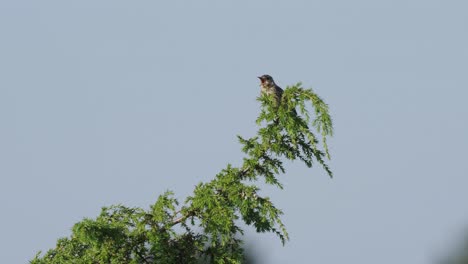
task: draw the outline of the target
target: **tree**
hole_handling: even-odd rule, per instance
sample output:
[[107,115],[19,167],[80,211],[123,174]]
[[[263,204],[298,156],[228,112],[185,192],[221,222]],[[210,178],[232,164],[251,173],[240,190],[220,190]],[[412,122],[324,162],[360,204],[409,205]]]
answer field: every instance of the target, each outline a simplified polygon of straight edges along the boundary
[[[239,237],[244,231],[238,226],[241,222],[254,227],[257,232],[273,232],[283,244],[289,239],[286,229],[280,218],[283,212],[273,204],[269,197],[262,197],[259,193],[258,181],[263,180],[268,184],[283,189],[277,175],[286,173],[282,160],[301,160],[308,168],[318,163],[332,178],[332,173],[325,161],[329,156],[326,138],[333,133],[332,123],[327,104],[310,89],[304,89],[300,83],[285,89],[280,105],[276,104],[271,96],[263,95],[258,98],[262,106],[261,111],[256,121],[259,128],[256,136],[248,139],[238,136],[239,141],[245,156],[241,167],[235,167],[229,164],[209,182],[197,184],[193,193],[180,205],[170,190],[162,194],[148,210],[117,205],[102,208],[100,215],[94,219],[86,218],[73,226],[71,236],[59,239],[56,246],[43,255],[39,252],[30,264],[79,263],[241,263],[243,259],[242,241]],[[312,106],[313,116],[309,112],[308,102]]]
[[437,261],[437,263],[442,264],[468,264],[468,232],[465,231],[465,233],[461,240],[459,240],[455,247],[445,256],[441,259]]

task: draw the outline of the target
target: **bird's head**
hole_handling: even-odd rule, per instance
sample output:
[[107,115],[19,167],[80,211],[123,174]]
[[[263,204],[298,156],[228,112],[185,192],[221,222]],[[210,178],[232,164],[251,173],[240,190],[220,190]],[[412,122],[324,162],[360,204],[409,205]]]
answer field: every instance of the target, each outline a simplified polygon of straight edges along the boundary
[[275,85],[275,83],[273,79],[270,75],[264,74],[266,75],[259,76],[258,78],[260,79],[261,83],[262,86],[266,87],[270,87]]

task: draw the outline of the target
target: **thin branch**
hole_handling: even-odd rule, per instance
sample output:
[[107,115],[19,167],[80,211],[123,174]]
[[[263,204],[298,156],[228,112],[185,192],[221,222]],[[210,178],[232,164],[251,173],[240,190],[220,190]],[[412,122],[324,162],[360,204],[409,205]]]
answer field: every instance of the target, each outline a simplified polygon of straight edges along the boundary
[[177,214],[181,213],[181,209],[174,214],[172,222],[170,224],[171,227],[181,223],[185,221],[188,218],[195,215],[195,212],[192,210],[188,211],[186,215],[181,215],[180,217],[176,218],[175,218]]

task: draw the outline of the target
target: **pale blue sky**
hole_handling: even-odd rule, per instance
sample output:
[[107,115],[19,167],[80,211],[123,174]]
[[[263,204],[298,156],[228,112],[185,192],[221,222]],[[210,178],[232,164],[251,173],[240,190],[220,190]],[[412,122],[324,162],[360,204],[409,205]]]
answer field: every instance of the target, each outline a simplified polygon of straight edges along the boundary
[[68,235],[73,224],[85,217],[95,217],[103,206],[119,203],[147,208],[165,189],[173,189],[182,200],[198,182],[209,180],[228,163],[239,164],[242,156],[235,135],[252,136],[256,129],[254,121],[260,108],[255,99],[259,92],[257,76],[268,72],[283,86],[301,81],[308,87],[313,87],[330,105],[337,133],[330,143],[335,179],[331,180],[318,168],[310,170],[298,163],[288,164],[288,173],[281,177],[285,191],[265,190],[285,213],[284,219],[292,239],[284,248],[275,236],[248,232],[247,238],[264,263],[379,264],[411,263],[422,264],[431,263],[449,250],[468,223],[468,138],[468,19],[465,1],[173,1],[58,1],[2,1],[0,5],[0,208],[0,258],[2,263],[25,263],[38,251],[54,247],[57,238]]

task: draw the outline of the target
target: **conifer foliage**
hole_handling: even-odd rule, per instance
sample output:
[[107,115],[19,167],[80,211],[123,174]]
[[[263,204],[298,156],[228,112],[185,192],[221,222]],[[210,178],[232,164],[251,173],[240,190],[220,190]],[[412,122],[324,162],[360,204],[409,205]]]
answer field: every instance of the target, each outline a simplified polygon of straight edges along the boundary
[[243,231],[239,225],[243,223],[254,227],[257,232],[273,232],[283,244],[290,238],[281,219],[282,211],[273,204],[269,197],[264,197],[259,194],[258,182],[262,181],[279,188],[283,188],[278,176],[285,173],[284,160],[300,160],[307,166],[320,165],[332,178],[332,173],[325,161],[330,158],[326,139],[333,134],[332,122],[327,104],[310,89],[304,89],[300,83],[286,88],[278,106],[270,96],[264,95],[258,98],[262,107],[256,122],[259,127],[258,133],[252,138],[238,137],[245,156],[241,165],[236,167],[229,164],[209,182],[197,184],[193,193],[182,204],[174,198],[173,192],[169,191],[159,196],[156,202],[147,210],[117,205],[103,208],[99,216],[94,219],[86,218],[73,226],[70,237],[58,239],[56,247],[43,254],[39,252],[30,264],[95,263],[243,263],[242,237]]

